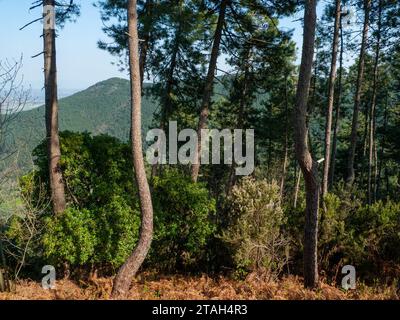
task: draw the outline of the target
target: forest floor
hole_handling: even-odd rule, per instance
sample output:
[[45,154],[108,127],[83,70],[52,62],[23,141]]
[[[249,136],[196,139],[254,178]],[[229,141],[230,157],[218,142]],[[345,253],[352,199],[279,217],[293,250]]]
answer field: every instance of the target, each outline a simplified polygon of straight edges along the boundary
[[[173,300],[295,300],[370,300],[399,299],[400,295],[397,287],[370,287],[360,284],[356,290],[345,291],[322,282],[320,289],[313,291],[304,289],[300,278],[292,276],[282,279],[276,282],[265,282],[253,277],[248,277],[245,282],[222,277],[216,278],[211,278],[207,276],[166,276],[156,277],[142,273],[134,282],[127,299],[138,300],[156,300],[160,299]],[[8,299],[15,300],[102,300],[109,299],[112,286],[112,278],[101,278],[79,283],[69,280],[60,280],[56,282],[56,288],[52,290],[44,290],[38,282],[23,280],[16,283],[15,293],[0,293],[0,300]]]

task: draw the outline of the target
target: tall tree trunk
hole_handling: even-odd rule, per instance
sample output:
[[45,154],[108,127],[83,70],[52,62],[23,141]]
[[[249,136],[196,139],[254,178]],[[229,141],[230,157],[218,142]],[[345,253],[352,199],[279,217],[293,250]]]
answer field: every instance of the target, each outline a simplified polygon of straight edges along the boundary
[[125,297],[130,287],[132,279],[135,275],[145,259],[150,248],[153,232],[153,210],[151,196],[145,170],[142,147],[141,124],[141,97],[139,55],[138,42],[136,0],[129,0],[128,5],[128,21],[129,43],[129,60],[131,88],[131,124],[132,156],[136,183],[138,190],[141,213],[141,225],[138,244],[128,259],[120,269],[114,281],[111,298],[120,298]]
[[[372,171],[374,166],[376,171],[376,163],[374,164],[374,157],[376,161],[376,156],[374,156],[375,146],[375,123],[376,99],[377,101],[378,71],[380,54],[381,36],[382,14],[382,0],[379,0],[378,9],[378,19],[377,38],[375,54],[373,76],[373,91],[370,112],[369,137],[369,146],[368,169],[368,203],[371,204],[373,199],[376,195],[376,191],[372,192]],[[374,190],[376,190],[376,182],[374,185]]]
[[219,15],[215,32],[214,37],[210,60],[203,95],[197,131],[198,135],[198,143],[197,147],[195,151],[195,163],[192,164],[191,175],[193,182],[197,182],[200,168],[201,148],[201,130],[206,128],[214,85],[214,81],[215,73],[217,65],[217,61],[219,54],[223,28],[225,22],[225,18],[227,5],[229,0],[221,0],[220,4]]
[[[244,74],[243,89],[240,96],[239,101],[239,108],[236,120],[236,128],[243,128],[244,124],[245,110],[247,105],[248,87],[248,81],[250,70],[250,64],[251,64],[250,60],[252,52],[251,47],[247,47],[245,52],[244,67]],[[236,182],[236,178],[235,171],[237,166],[234,162],[230,166],[230,170],[226,187],[226,195],[230,194]],[[237,78],[241,76],[239,71],[236,76]]]
[[6,260],[3,249],[3,243],[1,238],[0,240],[0,288],[0,292],[10,292],[10,286],[11,286],[8,273],[8,269]]
[[384,121],[383,126],[382,139],[379,157],[379,163],[376,188],[376,192],[377,198],[381,198],[381,192],[382,174],[383,166],[385,166],[386,170],[386,165],[384,163],[383,159],[385,151],[386,143],[387,128],[388,122],[388,97],[389,93],[387,91],[386,96],[386,98],[384,114]]
[[336,157],[337,153],[337,146],[339,126],[340,120],[340,116],[342,97],[342,93],[343,87],[342,89],[343,69],[343,64],[344,46],[343,31],[342,18],[340,18],[340,49],[339,68],[338,87],[336,107],[335,113],[335,117],[332,147],[332,156],[330,174],[330,185],[332,186],[334,182],[335,176]]
[[294,128],[295,154],[303,173],[305,182],[306,194],[305,226],[304,249],[304,285],[308,288],[316,288],[318,284],[317,245],[318,223],[319,199],[319,188],[318,165],[312,158],[307,141],[308,137],[307,116],[307,105],[309,96],[310,84],[312,73],[312,68],[315,43],[316,15],[316,0],[305,0],[304,30],[302,56],[297,90],[295,107]]
[[347,174],[346,181],[348,185],[353,185],[355,178],[355,169],[354,167],[355,155],[358,137],[358,119],[361,100],[362,87],[364,79],[365,60],[365,56],[368,38],[369,24],[370,18],[371,0],[364,0],[364,10],[365,14],[363,27],[362,38],[362,42],[360,52],[358,70],[356,89],[354,105],[353,114],[351,135],[350,138],[350,145],[348,153]]
[[51,192],[53,211],[57,215],[63,212],[66,206],[65,191],[64,183],[60,163],[61,154],[58,127],[58,108],[57,85],[56,55],[55,32],[55,0],[46,0],[43,2],[44,10],[44,27],[43,31],[44,47],[44,63],[45,93],[46,133],[48,147],[48,154],[49,176]]
[[284,157],[280,187],[280,197],[281,201],[282,201],[284,194],[285,181],[287,172],[288,160],[288,151],[289,147],[288,130],[289,125],[288,121],[289,115],[288,117],[289,109],[288,88],[288,75],[286,75],[285,78],[285,126],[284,147]]
[[332,54],[331,67],[329,81],[328,106],[326,113],[325,143],[325,156],[323,177],[322,190],[322,195],[323,197],[327,194],[328,190],[328,182],[330,165],[331,151],[331,134],[332,124],[335,87],[337,68],[337,59],[339,43],[339,37],[341,14],[341,0],[336,0],[335,20],[334,25],[334,31],[332,49]]

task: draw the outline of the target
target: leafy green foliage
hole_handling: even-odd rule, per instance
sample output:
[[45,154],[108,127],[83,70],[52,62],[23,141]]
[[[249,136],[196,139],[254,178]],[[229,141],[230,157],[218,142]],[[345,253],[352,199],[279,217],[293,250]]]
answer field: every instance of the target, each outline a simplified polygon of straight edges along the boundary
[[326,271],[328,275],[335,276],[334,273],[338,265],[350,264],[356,266],[358,271],[365,276],[370,275],[374,280],[379,267],[383,262],[388,263],[398,263],[398,256],[396,251],[400,242],[400,204],[389,201],[379,201],[371,205],[364,205],[358,199],[356,192],[340,191],[340,189],[335,192],[341,196],[334,194],[329,194],[325,197],[324,202],[325,209],[322,214],[320,232],[319,250],[320,254],[320,261],[322,269]]
[[182,174],[175,170],[165,170],[162,175],[154,178],[153,185],[153,194],[155,213],[155,234],[151,254],[151,260],[164,269],[187,268],[191,267],[202,258],[204,257],[206,245],[215,229],[214,218],[216,208],[216,204],[214,199],[210,197],[208,191],[202,183],[193,183],[190,178]]
[[[60,137],[62,157],[60,163],[65,182],[67,199],[69,207],[62,215],[55,217],[47,210],[43,217],[44,228],[40,235],[41,239],[38,244],[38,252],[43,252],[43,259],[49,259],[56,264],[67,262],[71,267],[86,265],[93,265],[106,269],[110,267],[114,269],[120,266],[130,254],[138,238],[138,233],[140,222],[135,188],[133,182],[133,174],[130,162],[130,147],[115,138],[104,135],[93,137],[88,133],[61,132]],[[43,185],[42,181],[48,181],[46,144],[44,140],[34,151],[36,170],[21,178],[21,189],[26,197],[32,197],[36,205],[44,204],[49,201],[49,189],[47,183]]]
[[[102,135],[93,137],[88,133],[60,132],[62,158],[60,163],[66,185],[68,208],[62,215],[54,217],[46,208],[40,223],[45,226],[41,229],[35,251],[44,253],[42,258],[55,264],[68,263],[71,268],[83,266],[94,266],[106,271],[114,270],[123,264],[136,245],[140,224],[139,207],[130,159],[131,153],[129,146],[110,136]],[[205,257],[206,247],[215,229],[213,220],[216,205],[215,200],[211,198],[204,184],[195,184],[186,176],[175,170],[165,170],[161,176],[154,177],[153,186],[153,198],[155,213],[155,234],[149,265],[159,269],[189,269]],[[49,187],[40,181],[48,181],[46,145],[44,140],[34,151],[37,169],[21,178],[21,188],[26,197],[32,197],[36,205],[48,203],[49,199]],[[14,234],[23,233],[23,224],[19,223],[19,229],[13,226]]]
[[45,221],[45,229],[43,236],[43,246],[44,258],[50,258],[50,262],[57,265],[61,261],[69,263],[71,265],[83,265],[89,262],[93,257],[95,252],[96,242],[95,230],[96,230],[95,222],[88,210],[79,210],[72,208],[67,208],[63,214],[57,217],[47,217]]
[[103,207],[99,208],[99,212],[82,209],[79,210],[71,207],[58,217],[47,217],[45,221],[45,230],[43,236],[43,246],[44,258],[49,258],[52,263],[59,264],[66,261],[70,266],[93,265],[105,267],[110,266],[114,269],[122,265],[131,252],[138,238],[139,220],[138,212],[131,209],[126,203],[123,198],[116,196],[110,203]]

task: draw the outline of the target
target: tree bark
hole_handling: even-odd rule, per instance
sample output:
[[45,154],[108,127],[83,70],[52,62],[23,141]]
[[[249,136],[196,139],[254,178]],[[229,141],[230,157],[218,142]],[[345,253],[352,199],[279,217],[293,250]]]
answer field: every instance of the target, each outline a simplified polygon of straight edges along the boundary
[[355,169],[354,167],[355,155],[358,137],[358,119],[360,106],[361,102],[362,86],[364,79],[365,60],[365,56],[368,39],[369,24],[370,18],[371,0],[364,0],[364,10],[365,14],[363,27],[362,38],[362,42],[360,52],[355,97],[353,113],[352,126],[349,151],[348,150],[347,176],[346,181],[348,185],[353,185],[355,178]]
[[284,155],[282,171],[282,175],[280,185],[280,198],[282,203],[282,199],[283,201],[285,183],[287,171],[288,161],[289,142],[288,135],[289,119],[288,112],[289,114],[288,83],[288,75],[285,75],[285,126],[284,147],[284,151],[283,153]]
[[60,145],[58,123],[58,108],[57,85],[56,54],[55,33],[54,22],[55,16],[51,16],[55,11],[55,0],[45,0],[43,3],[44,9],[53,8],[50,12],[45,12],[43,33],[44,45],[44,67],[45,89],[46,136],[48,145],[48,157],[49,175],[53,212],[57,215],[63,212],[66,206],[65,191],[64,183],[60,163],[61,154]]
[[379,157],[379,164],[377,177],[376,190],[376,197],[379,198],[381,197],[381,192],[382,174],[383,166],[384,166],[386,170],[386,166],[384,163],[383,158],[385,153],[386,143],[387,130],[388,120],[388,97],[389,93],[387,91],[386,95],[386,99],[384,113],[384,119],[382,136],[382,140],[380,148]]
[[225,17],[227,5],[229,0],[221,0],[220,4],[219,15],[216,28],[214,35],[213,45],[205,84],[201,107],[197,131],[198,135],[198,143],[197,147],[195,151],[195,157],[196,161],[192,165],[191,171],[191,175],[193,182],[197,182],[199,174],[200,167],[201,149],[201,130],[206,128],[209,112],[213,90],[214,82],[215,72],[217,65],[217,59],[218,59],[223,27],[225,22]]
[[138,244],[130,256],[121,268],[115,278],[111,298],[122,298],[126,296],[131,284],[132,279],[135,275],[145,259],[150,248],[152,240],[153,230],[153,209],[150,191],[146,175],[144,163],[142,147],[141,124],[141,96],[139,56],[138,43],[136,0],[129,0],[128,5],[128,21],[129,43],[129,60],[131,88],[131,128],[132,156],[136,183],[138,190],[141,213],[141,225]]
[[328,105],[326,113],[325,143],[325,156],[323,177],[322,190],[322,195],[323,197],[327,194],[328,190],[328,184],[330,164],[331,154],[331,138],[333,106],[334,102],[335,87],[337,68],[337,60],[339,41],[339,37],[341,13],[341,0],[336,0],[335,18],[334,27],[334,31],[332,49],[332,56],[330,73],[329,82]]
[[335,176],[335,172],[336,162],[338,133],[339,129],[340,119],[340,114],[342,98],[343,68],[344,41],[343,36],[343,30],[342,19],[340,19],[340,47],[341,45],[340,51],[339,66],[338,89],[335,116],[332,149],[332,156],[330,172],[330,185],[332,186],[334,182]]
[[376,122],[375,116],[377,95],[379,58],[380,56],[381,34],[382,14],[382,0],[379,0],[378,15],[378,19],[377,38],[375,56],[374,62],[373,79],[373,91],[370,112],[369,137],[369,146],[368,169],[368,204],[372,204],[372,200],[376,198],[376,183],[374,185],[374,193],[372,190],[372,175],[373,165],[376,171],[376,162],[374,165],[374,157],[376,161],[375,150],[375,130]]
[[295,154],[304,176],[306,192],[305,228],[304,247],[304,285],[308,288],[316,288],[318,284],[317,245],[318,222],[319,200],[319,188],[318,165],[313,159],[308,146],[307,108],[312,72],[312,68],[315,44],[316,14],[316,0],[305,0],[304,28],[303,44],[301,64],[296,96],[294,126]]

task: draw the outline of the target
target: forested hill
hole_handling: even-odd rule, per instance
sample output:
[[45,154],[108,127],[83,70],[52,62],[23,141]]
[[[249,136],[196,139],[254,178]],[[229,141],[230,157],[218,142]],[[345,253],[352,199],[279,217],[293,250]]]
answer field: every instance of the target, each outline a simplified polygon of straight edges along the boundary
[[[114,136],[122,140],[126,140],[129,136],[130,115],[129,94],[129,81],[121,78],[112,78],[107,80],[100,82],[82,91],[65,98],[59,100],[59,123],[61,131],[66,130],[83,132],[81,131],[87,131],[96,135],[104,133]],[[11,136],[13,141],[12,149],[18,149],[18,163],[25,166],[30,160],[30,154],[33,149],[45,136],[45,108],[42,106],[32,110],[21,112],[16,120],[12,122],[10,129]],[[144,95],[142,103],[142,117],[143,129],[148,128],[151,124],[157,105],[150,97]]]

